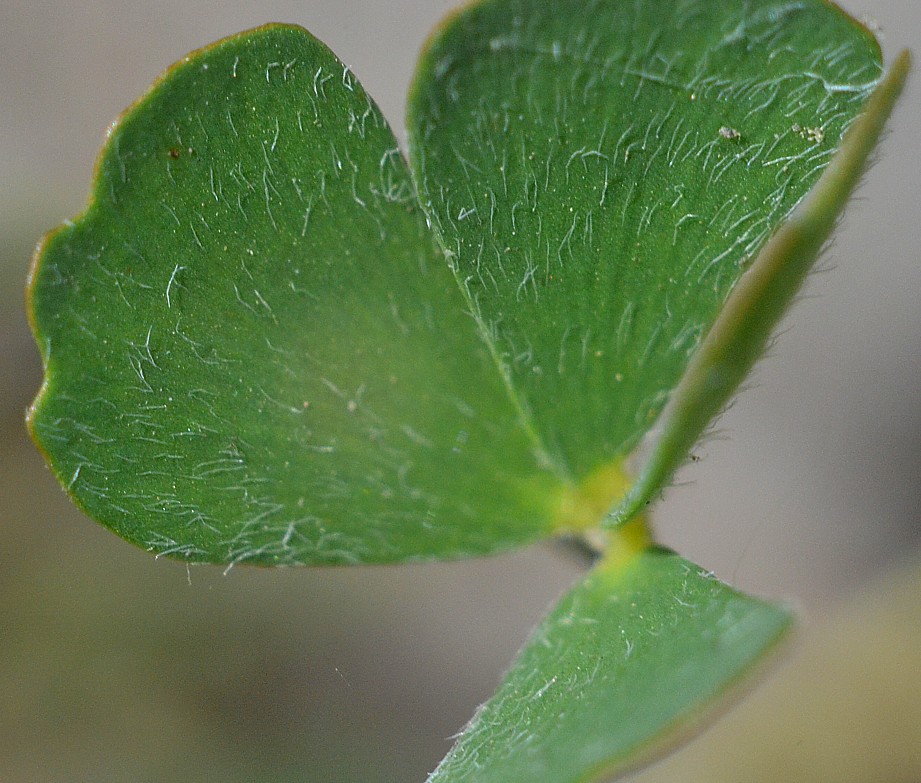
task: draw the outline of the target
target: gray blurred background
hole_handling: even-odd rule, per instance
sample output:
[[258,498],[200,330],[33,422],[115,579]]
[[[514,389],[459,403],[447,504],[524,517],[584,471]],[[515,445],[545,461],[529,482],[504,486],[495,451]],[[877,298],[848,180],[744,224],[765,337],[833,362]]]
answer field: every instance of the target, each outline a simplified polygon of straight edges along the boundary
[[[76,513],[26,438],[21,419],[42,374],[25,321],[22,291],[31,249],[41,233],[81,210],[104,129],[168,64],[207,42],[268,21],[298,22],[327,43],[355,72],[402,138],[405,95],[419,47],[455,0],[327,0],[242,2],[0,0],[0,578],[0,781],[213,781],[419,781],[433,768],[458,730],[487,695],[544,609],[579,574],[579,565],[553,548],[537,548],[514,556],[443,565],[345,570],[222,571],[152,559]],[[702,460],[684,470],[653,516],[661,540],[738,587],[799,602],[808,646],[811,630],[891,569],[917,560],[921,549],[921,165],[921,80],[912,79],[878,159],[771,354],[713,436],[696,450]],[[847,0],[846,9],[879,25],[887,58],[921,39],[921,5],[915,0]],[[690,779],[676,772],[691,764],[680,754],[635,781]],[[899,781],[921,781],[920,762]]]

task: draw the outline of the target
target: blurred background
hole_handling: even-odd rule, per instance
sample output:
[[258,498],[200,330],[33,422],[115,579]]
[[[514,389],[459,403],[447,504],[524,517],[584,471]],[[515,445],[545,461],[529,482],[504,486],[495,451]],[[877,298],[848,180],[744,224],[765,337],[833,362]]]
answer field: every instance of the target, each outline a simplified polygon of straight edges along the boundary
[[[489,695],[519,646],[545,609],[580,573],[580,565],[552,547],[477,562],[346,570],[222,570],[152,559],[83,517],[72,507],[25,436],[22,418],[42,375],[25,319],[22,291],[32,248],[42,232],[81,210],[105,127],[170,63],[207,42],[268,21],[294,22],[309,28],[351,66],[402,138],[405,95],[419,47],[456,0],[261,0],[257,2],[1,0],[0,5],[0,593],[0,780],[27,783],[191,780],[254,781],[423,781],[477,705]],[[918,254],[921,195],[921,80],[912,79],[879,156],[769,358],[758,367],[751,384],[657,508],[653,519],[662,541],[740,588],[797,602],[803,613],[799,642],[756,696],[682,751],[631,781],[702,780],[921,781],[921,356],[921,265]],[[921,5],[915,0],[846,0],[847,10],[878,25],[888,57],[921,39]]]

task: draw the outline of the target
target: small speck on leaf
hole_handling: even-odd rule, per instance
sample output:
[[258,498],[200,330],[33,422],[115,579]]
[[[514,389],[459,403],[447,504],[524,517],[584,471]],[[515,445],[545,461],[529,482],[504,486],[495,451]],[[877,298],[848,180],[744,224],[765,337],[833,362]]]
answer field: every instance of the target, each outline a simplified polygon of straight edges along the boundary
[[811,127],[802,126],[795,122],[790,128],[793,132],[798,134],[805,139],[816,144],[820,144],[824,141],[825,135],[824,128],[819,126]]

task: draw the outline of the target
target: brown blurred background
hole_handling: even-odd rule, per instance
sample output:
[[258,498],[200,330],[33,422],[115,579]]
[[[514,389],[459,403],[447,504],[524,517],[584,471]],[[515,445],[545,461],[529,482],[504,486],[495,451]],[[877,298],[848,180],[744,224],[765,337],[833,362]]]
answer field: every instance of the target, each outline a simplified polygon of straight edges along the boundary
[[[579,572],[578,565],[548,547],[484,561],[403,568],[268,571],[185,567],[135,550],[74,511],[25,437],[21,418],[41,379],[38,357],[25,324],[22,290],[31,249],[41,233],[81,209],[104,128],[163,68],[195,47],[266,21],[293,21],[309,28],[351,66],[403,139],[403,104],[416,56],[427,34],[455,0],[339,0],[242,2],[0,0],[0,554],[0,781],[29,783],[192,780],[251,781],[423,781],[480,701],[487,697],[533,623]],[[885,574],[917,564],[921,547],[921,269],[918,252],[921,196],[921,82],[914,78],[898,108],[879,158],[772,352],[732,410],[658,508],[654,520],[664,542],[745,590],[797,600],[804,610],[803,644],[782,676],[824,680],[827,693],[812,695],[808,714],[791,702],[807,688],[787,685],[790,709],[816,725],[843,723],[837,739],[822,739],[826,753],[879,753],[902,764],[882,777],[856,777],[853,763],[827,780],[921,782],[921,759],[909,746],[921,737],[921,717],[898,701],[921,676],[917,642],[919,581],[903,574],[899,604]],[[634,777],[637,783],[680,779],[755,780],[721,767],[732,727],[764,751],[763,720],[735,712],[722,721],[723,740],[704,737],[663,765]],[[847,0],[847,9],[880,25],[888,57],[921,38],[921,5],[915,0]],[[882,678],[886,682],[875,713],[833,700]],[[874,584],[876,599],[861,598],[862,617],[881,618],[882,627],[848,619],[853,597]],[[765,780],[819,780],[823,774],[789,765]],[[872,722],[892,746],[880,746],[863,724]],[[790,675],[811,656],[816,675]],[[868,659],[847,663],[862,637]]]

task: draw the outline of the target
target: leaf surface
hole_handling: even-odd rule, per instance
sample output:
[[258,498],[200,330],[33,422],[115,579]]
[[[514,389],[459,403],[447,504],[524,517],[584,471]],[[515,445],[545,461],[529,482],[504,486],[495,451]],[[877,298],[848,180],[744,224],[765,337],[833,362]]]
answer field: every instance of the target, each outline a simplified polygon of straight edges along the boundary
[[[673,0],[635,2],[624,0],[485,0],[458,13],[439,30],[424,53],[412,92],[409,116],[411,159],[423,203],[448,251],[459,282],[538,438],[561,472],[579,482],[631,453],[660,416],[731,292],[771,236],[818,179],[881,76],[880,52],[871,34],[830,3],[818,0],[772,2]],[[669,453],[680,460],[735,386],[730,385],[713,405],[679,423],[681,448]],[[669,478],[669,469],[653,473],[614,516],[623,522]],[[771,291],[747,306],[781,312],[790,292]],[[833,222],[836,208],[826,209],[826,222]]]
[[198,561],[275,563],[384,561],[479,554],[548,535],[562,484],[542,466],[415,201],[412,184],[392,132],[353,76],[325,46],[299,27],[269,26],[220,42],[177,63],[112,129],[99,161],[90,206],[79,218],[49,235],[38,250],[31,281],[33,327],[46,363],[46,382],[30,414],[31,429],[59,477],[87,512],[146,549]]
[[735,684],[765,652],[774,646],[791,623],[787,610],[740,594],[691,563],[665,550],[651,548],[627,558],[603,562],[557,604],[535,631],[494,696],[477,713],[454,748],[430,778],[430,783],[572,783],[604,780],[641,762],[663,745],[664,739],[692,726],[706,704]]
[[614,524],[627,521],[647,504],[650,498],[687,456],[697,437],[722,408],[766,348],[773,329],[796,294],[856,186],[906,80],[912,59],[907,51],[900,54],[865,106],[863,113],[849,129],[839,151],[809,195],[763,249],[752,267],[740,280],[675,391],[672,403],[663,415],[660,432],[636,480],[609,518]]
[[[309,563],[380,562],[483,554],[600,523],[625,521],[656,492],[750,365],[825,234],[813,230],[807,245],[774,253],[775,270],[795,256],[799,271],[741,304],[740,329],[713,329],[726,299],[776,226],[815,182],[880,75],[878,48],[869,33],[821,0],[760,6],[567,0],[550,10],[534,0],[490,0],[462,11],[435,37],[421,64],[411,99],[412,160],[425,214],[391,131],[347,68],[300,28],[273,25],[219,42],[180,62],[109,131],[86,212],[42,242],[31,277],[32,321],[46,365],[46,382],[29,415],[32,431],[58,476],[85,510],[125,537],[155,552],[212,562]],[[689,373],[706,334],[722,334],[721,350],[745,344],[716,393],[710,394],[713,366]],[[631,490],[621,466],[680,389],[656,451]],[[858,171],[898,90],[894,83],[850,167]],[[829,230],[848,186],[820,203],[821,230]]]
[[[127,539],[158,553],[199,561],[264,564],[382,562],[484,554],[570,531],[628,520],[659,490],[750,367],[821,246],[874,144],[908,70],[904,56],[882,83],[879,48],[868,32],[824,0],[770,1],[486,0],[462,10],[436,34],[422,59],[410,100],[411,173],[383,117],[345,66],[300,28],[272,25],[224,40],[177,63],[109,132],[86,212],[48,236],[37,251],[30,283],[33,327],[47,368],[44,386],[30,412],[30,426],[54,471],[85,510]],[[644,545],[633,549],[615,543],[600,565],[550,612],[501,686],[432,778],[432,783],[562,783],[593,780],[626,769],[694,719],[774,645],[789,625],[788,611],[739,594],[676,555]],[[622,464],[661,417],[660,437],[631,488]],[[814,198],[793,212],[818,181]]]

